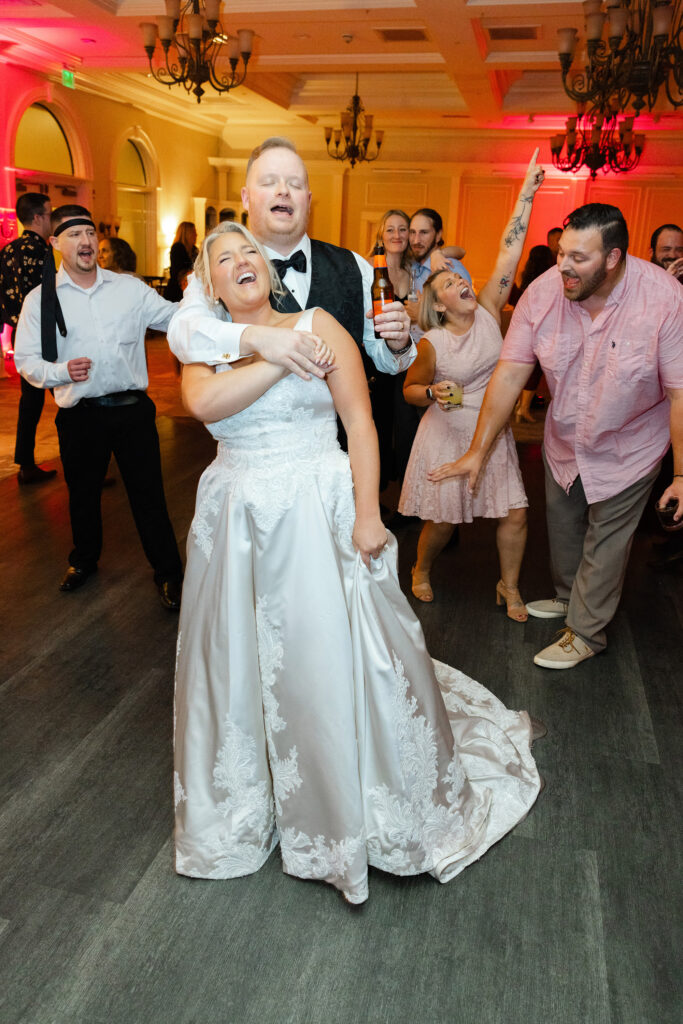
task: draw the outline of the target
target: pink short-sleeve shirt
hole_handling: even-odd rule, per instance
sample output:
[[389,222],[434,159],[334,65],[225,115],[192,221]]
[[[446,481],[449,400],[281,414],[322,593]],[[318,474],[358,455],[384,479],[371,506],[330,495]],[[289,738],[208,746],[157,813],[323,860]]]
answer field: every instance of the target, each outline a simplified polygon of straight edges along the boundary
[[554,267],[530,284],[515,309],[501,352],[501,360],[532,364],[537,358],[543,369],[552,397],[545,425],[544,445],[549,466],[556,480],[567,492],[579,474],[589,503],[610,498],[646,475],[662,457],[670,443],[669,406],[664,389],[683,389],[683,286],[656,265],[627,255],[625,273],[608,298],[603,311],[593,320],[581,303],[565,299],[560,272]]

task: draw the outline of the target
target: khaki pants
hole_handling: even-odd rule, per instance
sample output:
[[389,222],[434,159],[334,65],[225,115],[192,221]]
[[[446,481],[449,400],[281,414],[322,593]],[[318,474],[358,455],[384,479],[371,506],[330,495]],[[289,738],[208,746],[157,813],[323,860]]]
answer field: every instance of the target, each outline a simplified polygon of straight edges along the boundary
[[568,493],[554,480],[544,454],[546,501],[546,514],[550,547],[551,573],[558,598],[569,601],[567,625],[597,653],[606,647],[605,627],[614,617],[621,595],[633,536],[659,471],[659,463],[644,477],[613,497],[588,505],[580,477],[576,478]]

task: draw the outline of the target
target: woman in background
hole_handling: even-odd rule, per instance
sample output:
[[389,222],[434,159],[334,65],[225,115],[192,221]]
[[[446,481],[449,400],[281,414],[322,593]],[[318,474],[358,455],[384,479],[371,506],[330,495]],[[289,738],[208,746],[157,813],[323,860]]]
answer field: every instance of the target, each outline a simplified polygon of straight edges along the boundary
[[170,250],[170,264],[169,281],[164,292],[164,296],[167,300],[175,302],[182,299],[183,292],[181,284],[181,275],[192,269],[197,255],[197,231],[194,223],[185,221],[180,223],[176,232],[175,238]]
[[469,492],[465,478],[432,479],[432,472],[447,459],[454,461],[470,447],[483,397],[502,347],[501,312],[508,299],[528,227],[534,196],[545,175],[536,163],[537,149],[530,163],[513,214],[504,231],[492,276],[477,295],[461,276],[450,271],[434,272],[425,284],[420,307],[420,327],[427,332],[418,345],[418,356],[407,372],[404,392],[407,402],[428,409],[420,423],[405,478],[398,510],[405,516],[417,515],[425,521],[418,543],[417,560],[412,573],[412,594],[425,603],[433,600],[430,573],[434,561],[450,539],[456,524],[472,521],[475,516],[498,519],[496,536],[501,577],[496,587],[497,604],[506,603],[508,616],[519,623],[527,620],[527,612],[517,587],[526,538],[526,499],[513,438],[509,426],[498,436],[475,494]]
[[123,239],[116,237],[105,237],[99,242],[98,253],[98,264],[103,269],[108,269],[118,273],[127,273],[136,274],[137,258],[131,246]]
[[[384,489],[390,479],[395,479],[402,484],[421,414],[419,409],[407,403],[403,395],[405,372],[396,375],[382,374],[371,366],[370,385],[373,416],[377,430],[380,449],[380,490]],[[401,209],[395,208],[387,211],[379,222],[376,235],[376,244],[384,246],[389,276],[396,300],[404,302],[411,293],[413,256],[409,246],[410,217]],[[446,258],[450,256],[461,260],[466,251],[456,245],[434,250],[431,265],[434,271],[447,267]],[[392,529],[400,515],[391,520]]]

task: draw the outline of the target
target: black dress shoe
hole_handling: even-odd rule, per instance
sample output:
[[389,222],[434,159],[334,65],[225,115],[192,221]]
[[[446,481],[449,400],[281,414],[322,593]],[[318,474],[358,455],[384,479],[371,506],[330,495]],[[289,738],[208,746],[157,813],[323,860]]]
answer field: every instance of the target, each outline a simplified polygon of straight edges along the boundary
[[96,568],[88,570],[70,566],[67,571],[60,584],[59,590],[63,592],[70,592],[79,589],[96,570]]
[[174,581],[172,580],[157,584],[158,589],[162,606],[170,611],[179,611],[181,603],[182,581]]
[[22,466],[19,470],[17,476],[19,483],[23,485],[38,484],[43,483],[56,476],[56,469],[45,470],[36,465],[32,466]]

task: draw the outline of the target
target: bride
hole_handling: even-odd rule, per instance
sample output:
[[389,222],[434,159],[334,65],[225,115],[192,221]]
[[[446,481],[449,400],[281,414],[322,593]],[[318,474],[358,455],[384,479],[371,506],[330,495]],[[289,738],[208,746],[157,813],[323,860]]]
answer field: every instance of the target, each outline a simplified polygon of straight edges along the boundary
[[[226,305],[234,322],[305,329],[318,337],[318,362],[330,370],[325,379],[305,380],[256,357],[216,368],[194,363],[183,368],[184,403],[218,441],[217,457],[201,476],[190,534],[177,648],[175,734],[176,871],[192,877],[223,879],[256,872],[279,843],[284,871],[301,878],[324,880],[339,889],[350,903],[361,903],[368,898],[368,865],[403,876],[426,872],[446,883],[523,819],[539,793],[539,777],[530,750],[532,728],[528,714],[508,711],[493,694],[459,672],[430,659],[419,624],[398,586],[396,542],[381,523],[378,501],[378,447],[360,355],[350,335],[322,309],[285,316],[270,308],[269,293],[280,285],[259,245],[242,225],[226,221],[205,238],[194,270],[212,300]],[[348,456],[337,446],[336,412],[348,434]]]

